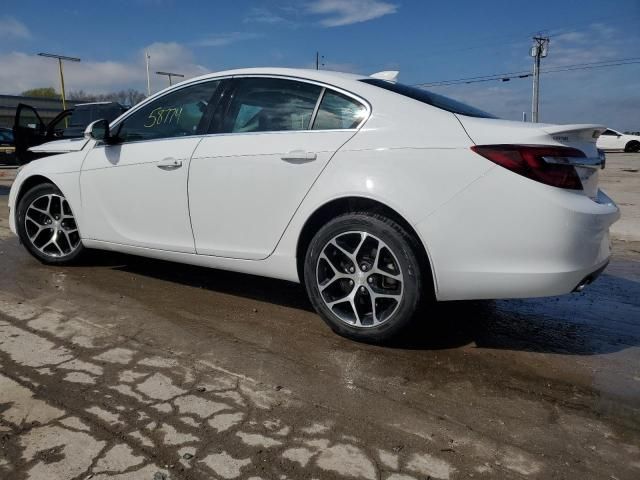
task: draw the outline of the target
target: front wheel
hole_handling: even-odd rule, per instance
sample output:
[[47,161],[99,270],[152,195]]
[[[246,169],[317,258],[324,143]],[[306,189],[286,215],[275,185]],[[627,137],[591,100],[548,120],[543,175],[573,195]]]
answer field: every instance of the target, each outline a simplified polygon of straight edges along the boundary
[[350,213],[335,218],[322,227],[313,238],[306,253],[304,269],[305,285],[311,301],[316,310],[334,332],[355,340],[376,343],[384,342],[396,335],[411,322],[418,309],[424,294],[424,276],[415,239],[397,223],[383,216],[367,213]]
[[16,223],[19,237],[29,252],[40,261],[46,264],[67,264],[76,260],[84,250],[73,213],[67,200],[55,185],[46,183],[35,186],[23,196],[18,205]]

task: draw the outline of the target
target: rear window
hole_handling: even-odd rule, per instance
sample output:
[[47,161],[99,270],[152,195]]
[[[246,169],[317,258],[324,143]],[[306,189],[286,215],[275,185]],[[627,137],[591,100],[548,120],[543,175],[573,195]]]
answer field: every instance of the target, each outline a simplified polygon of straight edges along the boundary
[[362,79],[361,81],[384,89],[441,109],[447,111],[457,114],[473,117],[482,118],[498,118],[493,115],[476,108],[442,95],[436,94],[425,89],[379,79]]
[[93,121],[93,117],[92,112],[89,108],[84,108],[76,107],[73,111],[69,120],[69,124],[72,126],[86,126]]

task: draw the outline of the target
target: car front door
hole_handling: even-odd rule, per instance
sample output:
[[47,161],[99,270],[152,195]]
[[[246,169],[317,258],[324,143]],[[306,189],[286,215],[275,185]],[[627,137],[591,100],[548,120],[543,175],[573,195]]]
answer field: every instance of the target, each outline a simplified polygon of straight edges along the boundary
[[214,133],[206,136],[196,149],[191,162],[189,180],[190,210],[197,254],[256,260],[268,257],[275,248],[293,214],[324,167],[338,149],[350,139],[368,115],[368,109],[362,101],[316,84],[291,79],[262,77],[235,78],[228,101],[220,105],[213,117]]
[[14,122],[13,130],[15,146],[15,152],[18,163],[23,164],[27,163],[36,157],[32,152],[28,152],[28,148],[41,144],[47,141],[46,134],[46,126],[42,120],[36,109],[28,105],[20,103],[17,107]]
[[189,85],[170,92],[137,109],[112,128],[113,141],[103,144],[97,143],[88,154],[83,164],[80,179],[83,206],[82,227],[83,238],[125,245],[191,253],[195,252],[188,207],[187,181],[191,156],[209,124],[208,112],[213,106],[216,90],[221,81],[216,80]]
[[616,132],[612,130],[608,129],[599,136],[597,144],[599,148],[610,150],[619,149],[625,148],[620,139],[621,135]]

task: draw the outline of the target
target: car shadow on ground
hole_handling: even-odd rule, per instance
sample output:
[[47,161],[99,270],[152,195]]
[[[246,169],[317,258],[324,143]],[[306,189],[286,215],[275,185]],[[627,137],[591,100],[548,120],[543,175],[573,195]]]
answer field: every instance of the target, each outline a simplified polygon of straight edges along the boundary
[[[489,301],[469,301],[430,303],[404,334],[385,344],[386,347],[413,350],[434,350],[455,348],[472,344],[479,348],[512,350],[575,355],[593,355],[616,352],[640,345],[640,321],[636,320],[640,311],[640,282],[605,274],[583,293],[543,299]],[[295,283],[255,276],[180,264],[114,253],[95,252],[90,263],[165,281],[275,304],[308,312],[314,311],[302,286]]]

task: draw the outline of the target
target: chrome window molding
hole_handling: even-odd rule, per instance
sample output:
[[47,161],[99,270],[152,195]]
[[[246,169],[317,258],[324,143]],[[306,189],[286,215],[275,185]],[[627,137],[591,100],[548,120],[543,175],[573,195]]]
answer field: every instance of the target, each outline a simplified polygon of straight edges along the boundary
[[[318,132],[355,131],[359,130],[370,117],[372,112],[372,108],[369,102],[357,95],[341,88],[318,81],[301,77],[287,75],[267,74],[240,74],[236,75],[227,75],[220,77],[214,77],[202,79],[181,85],[179,88],[164,90],[153,95],[123,114],[123,116],[118,118],[116,123],[110,124],[110,130],[114,130],[130,116],[151,102],[182,89],[203,83],[240,78],[269,78],[284,79],[317,85],[323,88],[322,89],[313,112],[312,117],[307,129],[297,130],[286,130],[251,132],[217,133],[176,137],[170,137],[142,140],[137,140],[120,143],[119,145],[156,141],[168,140],[180,138],[203,137],[207,137],[219,135],[238,135],[274,133]],[[316,117],[322,100],[327,90],[331,90],[342,94],[356,101],[365,107],[366,112],[359,124],[355,127],[347,129],[337,129],[315,130],[312,129]],[[100,146],[107,146],[103,143],[95,144],[94,148]]]

